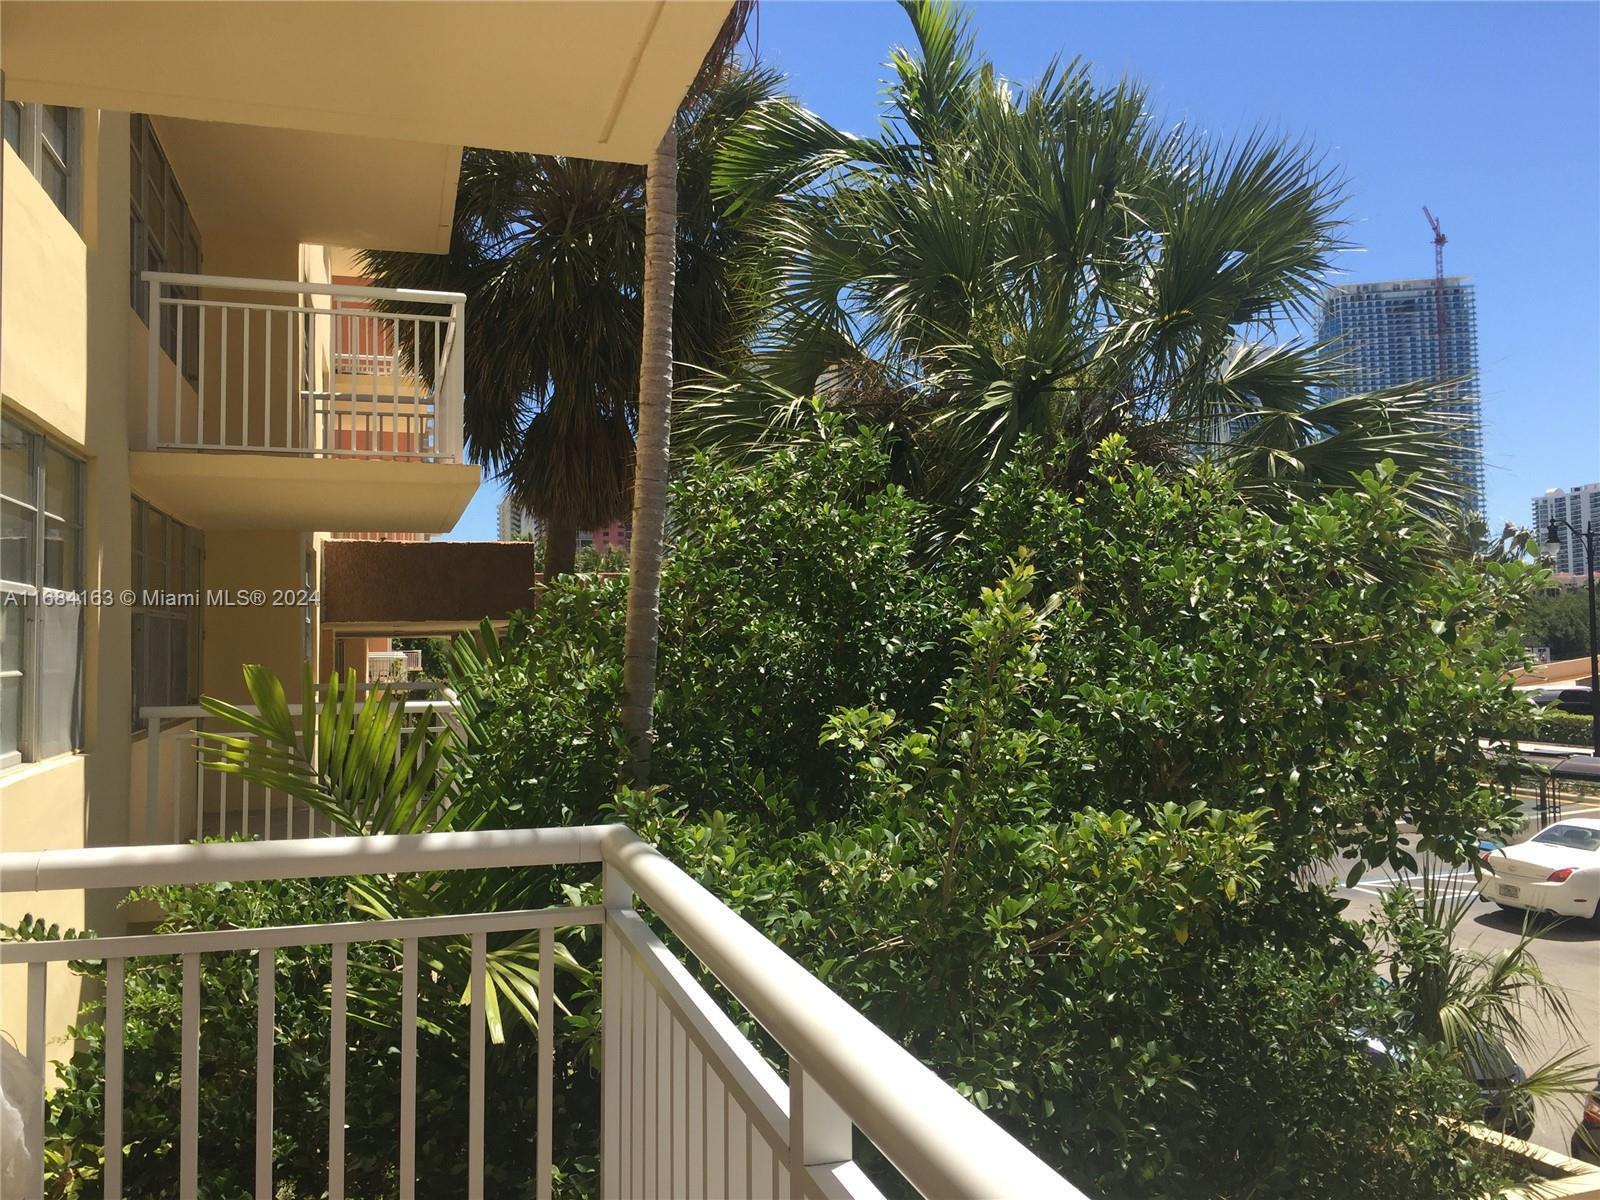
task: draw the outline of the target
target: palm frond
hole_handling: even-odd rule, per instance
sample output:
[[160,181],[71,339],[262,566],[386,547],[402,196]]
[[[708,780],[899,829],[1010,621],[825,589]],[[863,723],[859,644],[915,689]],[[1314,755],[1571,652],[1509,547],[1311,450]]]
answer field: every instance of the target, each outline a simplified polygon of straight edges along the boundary
[[[1052,63],[1031,87],[1007,82],[977,47],[966,12],[949,3],[905,3],[912,39],[891,53],[882,126],[869,136],[845,132],[788,100],[759,105],[720,145],[712,181],[761,240],[777,299],[748,360],[732,373],[751,393],[740,398],[722,378],[701,389],[691,418],[698,444],[749,451],[788,444],[798,410],[791,398],[826,392],[825,404],[861,423],[891,423],[912,486],[934,504],[967,505],[1025,434],[1087,448],[1116,433],[1155,464],[1180,468],[1208,456],[1239,473],[1249,498],[1267,509],[1284,499],[1348,486],[1387,460],[1409,479],[1419,513],[1443,513],[1462,497],[1447,465],[1455,426],[1421,388],[1329,401],[1343,369],[1325,347],[1271,344],[1274,327],[1311,310],[1342,240],[1343,183],[1314,148],[1258,131],[1231,142],[1181,128],[1162,130],[1137,84],[1098,85],[1083,62]],[[825,385],[871,377],[890,382],[888,391]]]
[[[553,528],[588,527],[625,515],[630,502],[642,321],[644,170],[635,165],[467,148],[463,154],[449,252],[443,255],[370,250],[361,255],[362,268],[379,286],[460,291],[468,295],[467,320],[480,334],[464,342],[465,423],[468,454],[499,477],[521,504]],[[737,4],[704,76],[679,112],[679,270],[673,308],[674,352],[691,366],[727,369],[742,361],[755,331],[766,318],[767,241],[731,216],[727,198],[712,194],[715,148],[749,117],[777,101],[782,78],[768,68],[726,65],[723,55],[738,35],[749,6]],[[400,350],[410,368],[427,378],[435,348],[402,321]],[[385,312],[403,308],[402,302],[384,301]]]
[[[497,805],[473,786],[471,763],[481,717],[490,698],[503,647],[486,621],[478,639],[457,638],[450,675],[457,710],[444,721],[406,712],[406,694],[376,689],[360,697],[353,673],[331,677],[320,704],[308,664],[300,716],[293,713],[280,680],[263,666],[245,666],[244,677],[253,705],[243,706],[207,697],[201,701],[207,712],[231,728],[199,732],[201,762],[206,769],[236,777],[311,808],[345,836],[413,834],[474,829],[484,824]],[[482,912],[524,906],[517,883],[488,873],[443,872],[348,881],[353,906],[377,920]],[[496,935],[488,947],[484,1013],[492,1040],[503,1042],[508,1014],[533,1027],[538,1023],[539,940],[536,934]],[[470,940],[432,939],[428,968],[466,992],[462,1003],[470,1003]],[[555,968],[581,976],[588,974],[566,945],[556,942]]]
[[1507,1103],[1563,1104],[1591,1089],[1597,1068],[1581,1047],[1557,1054],[1516,1079],[1515,1058],[1539,1041],[1555,1038],[1577,1043],[1581,1036],[1569,995],[1538,963],[1534,947],[1550,920],[1531,914],[1517,939],[1508,948],[1480,949],[1462,930],[1478,903],[1476,884],[1424,870],[1417,879],[1418,887],[1401,886],[1391,889],[1369,932],[1373,943],[1386,949],[1388,977],[1416,1038],[1445,1048],[1469,1077],[1490,1080]]
[[[1459,436],[1468,426],[1465,418],[1442,405],[1437,398],[1448,383],[1395,388],[1303,403],[1288,389],[1272,387],[1239,394],[1245,404],[1229,413],[1235,433],[1219,450],[1219,457],[1236,473],[1245,496],[1269,505],[1276,499],[1291,496],[1313,497],[1327,491],[1353,488],[1361,475],[1388,460],[1409,483],[1408,491],[1420,516],[1444,522],[1452,521],[1467,495],[1450,467]],[[1269,372],[1294,363],[1292,354],[1264,365]]]

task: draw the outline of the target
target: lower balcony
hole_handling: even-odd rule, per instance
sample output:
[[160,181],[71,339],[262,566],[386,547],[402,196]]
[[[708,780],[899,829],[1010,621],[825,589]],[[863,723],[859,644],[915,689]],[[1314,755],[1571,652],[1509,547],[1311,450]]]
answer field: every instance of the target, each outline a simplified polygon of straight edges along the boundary
[[[381,1133],[401,1200],[418,1193],[420,1133],[443,1119],[441,1095],[459,1095],[466,1112],[464,1144],[449,1151],[467,1197],[485,1196],[486,1128],[506,1096],[489,1089],[488,974],[509,939],[530,949],[533,1011],[555,1013],[558,939],[585,930],[598,1000],[598,1129],[584,1153],[598,1163],[596,1189],[601,1197],[753,1197],[861,1200],[882,1195],[872,1175],[897,1176],[923,1197],[1047,1200],[1082,1194],[651,846],[620,825],[554,829],[88,850],[0,856],[0,889],[10,892],[451,872],[598,868],[600,887],[581,904],[516,911],[454,912],[402,919],[0,944],[0,964],[9,984],[24,983],[27,1002],[26,1056],[36,1082],[46,1079],[47,977],[70,961],[104,962],[103,1195],[159,1192],[186,1200],[215,1191],[212,1165],[222,1145],[201,1103],[202,1085],[254,1100],[254,1195],[276,1196],[284,1144],[275,1134],[275,1101],[286,1097],[273,1072],[281,1033],[275,1018],[281,959],[300,947],[328,946],[325,1079],[291,1102],[326,1111],[326,1194],[334,1200],[347,1196],[353,964],[378,944],[393,954],[399,990],[395,1124]],[[175,1153],[158,1180],[133,1178],[123,1161],[132,1096],[148,1097],[156,1081],[129,1077],[124,1005],[130,973],[151,958],[181,964],[179,1123]],[[203,961],[242,952],[255,954],[252,1008],[256,1030],[252,1077],[218,1078],[200,986]],[[418,988],[436,980],[452,949],[466,979],[466,1078],[455,1092],[418,1075]],[[557,1021],[538,1020],[535,1070],[516,1089],[538,1101],[518,1193],[551,1198],[562,1164],[552,1160],[558,1122],[578,1106],[556,1090]],[[43,1171],[37,1151],[46,1108],[43,1085],[18,1098],[34,1152],[27,1194],[42,1195]],[[765,1055],[735,1024],[747,1015],[764,1031]],[[854,1159],[858,1138],[876,1148],[870,1170]]]
[[144,326],[134,325],[143,342],[147,379],[143,422],[135,421],[130,468],[133,487],[158,507],[202,528],[445,532],[451,528],[478,486],[479,470],[464,461],[462,439],[462,367],[466,303],[461,295],[346,285],[147,272]]

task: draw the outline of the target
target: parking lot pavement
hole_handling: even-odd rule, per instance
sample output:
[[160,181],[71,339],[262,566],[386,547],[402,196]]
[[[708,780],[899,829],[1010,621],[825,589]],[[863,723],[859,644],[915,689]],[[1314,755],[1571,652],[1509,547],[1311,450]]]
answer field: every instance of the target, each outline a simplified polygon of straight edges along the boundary
[[[1535,957],[1548,976],[1565,989],[1579,1031],[1577,1040],[1545,1023],[1531,1032],[1528,1045],[1518,1053],[1524,1067],[1530,1069],[1574,1049],[1584,1050],[1587,1061],[1600,1064],[1600,924],[1570,921],[1537,933]],[[1479,899],[1460,930],[1480,950],[1510,949],[1521,936],[1524,914],[1503,911],[1493,904]],[[1359,923],[1380,905],[1382,896],[1392,888],[1417,886],[1413,877],[1398,878],[1385,871],[1373,871],[1351,888],[1339,887],[1336,894],[1350,902],[1344,914]],[[1533,1141],[1565,1154],[1581,1110],[1581,1098],[1572,1098],[1557,1105],[1540,1105]],[[1436,875],[1454,878],[1461,887],[1471,887],[1474,872],[1429,863]]]

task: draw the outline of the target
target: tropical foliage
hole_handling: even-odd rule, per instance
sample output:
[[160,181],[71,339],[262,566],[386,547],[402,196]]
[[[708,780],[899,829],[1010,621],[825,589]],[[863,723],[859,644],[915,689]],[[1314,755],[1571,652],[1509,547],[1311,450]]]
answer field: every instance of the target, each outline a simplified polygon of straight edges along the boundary
[[1581,1036],[1566,990],[1544,973],[1534,954],[1538,936],[1556,922],[1530,913],[1519,938],[1508,948],[1488,950],[1477,947],[1463,925],[1479,910],[1476,888],[1426,870],[1389,891],[1369,928],[1369,942],[1381,948],[1383,967],[1412,1038],[1443,1049],[1461,1072],[1479,1080],[1508,1130],[1521,1110],[1531,1115],[1536,1103],[1566,1100],[1589,1091],[1597,1068],[1582,1048],[1559,1054],[1527,1071],[1524,1066],[1540,1035],[1549,1034],[1576,1046]]
[[[260,716],[215,743],[213,762],[298,795],[338,819],[443,828],[528,827],[618,819],[633,825],[1093,1195],[1196,1197],[1398,1194],[1441,1198],[1476,1194],[1499,1178],[1445,1118],[1475,1115],[1481,1100],[1449,1043],[1422,1033],[1409,985],[1376,987],[1380,962],[1324,892],[1298,884],[1309,865],[1346,852],[1365,862],[1408,862],[1392,831],[1404,813],[1447,860],[1513,816],[1473,735],[1523,711],[1502,670],[1521,653],[1515,616],[1543,575],[1520,561],[1439,562],[1432,538],[1407,518],[1406,481],[1387,471],[1315,502],[1290,500],[1276,519],[1251,510],[1213,467],[1166,477],[1108,438],[1073,491],[1054,485],[1055,455],[1028,441],[988,481],[964,536],[938,559],[918,552],[929,509],[897,485],[889,441],[821,415],[810,440],[746,468],[701,457],[675,487],[678,543],[665,568],[656,789],[630,791],[619,720],[624,579],[586,575],[559,580],[508,631],[455,642],[451,684],[462,696],[458,727],[414,736],[340,691],[329,697],[326,753],[283,724],[272,680],[252,675]],[[592,894],[584,877],[541,871],[361,881],[327,897],[357,915],[538,906]],[[570,967],[559,976],[566,1186],[585,1187],[594,1106],[592,945],[569,937]],[[527,1042],[528,959],[512,939],[491,944],[501,1019],[490,1058],[511,1063]],[[466,978],[460,949],[442,945],[433,960],[440,1042],[457,1030]],[[235,898],[171,898],[174,926],[243,918],[248,887]],[[1387,1068],[1361,1052],[1357,1030],[1410,1047]],[[394,753],[439,756],[424,790]],[[283,1004],[315,1025],[322,982]],[[96,1065],[90,1039],[81,1086],[60,1101],[82,1104]],[[153,978],[150,1005],[170,1004],[174,980]]]
[[[255,1194],[256,952],[205,955],[200,973],[202,1076],[199,1082],[201,1197],[218,1200]],[[124,1063],[125,1197],[156,1200],[178,1195],[182,978],[176,957],[130,960],[125,981]],[[275,955],[274,1157],[279,1196],[321,1196],[327,1187],[329,946],[282,949]],[[400,975],[398,945],[370,942],[350,946],[346,1069],[346,1196],[368,1200],[397,1194]],[[461,1005],[457,978],[427,960],[419,973],[418,1106],[428,1119],[418,1124],[419,1195],[460,1193],[465,1187],[468,1010]],[[139,889],[130,898],[160,905],[162,932],[346,921],[365,915],[339,881],[289,881],[246,885]],[[49,1098],[49,1197],[70,1198],[101,1196],[105,1032],[102,1013],[92,1006],[73,1032],[71,1057],[57,1067],[62,1084]],[[534,1109],[524,1082],[534,1071],[536,1043],[527,1026],[510,1025],[507,1039],[488,1056],[486,1085],[499,1100],[488,1108],[487,1182],[495,1195],[529,1195],[526,1147],[533,1143]],[[563,1087],[563,1124],[572,1140],[562,1162],[569,1172],[585,1170],[580,1147],[594,1135],[596,1114],[581,1107],[586,1091]],[[560,1076],[588,1076],[571,1043],[557,1051]],[[584,987],[564,976],[560,994],[582,1010]],[[103,976],[100,963],[79,967],[92,980]]]
[[906,2],[913,45],[892,52],[882,128],[873,136],[845,133],[789,98],[766,99],[720,144],[714,181],[751,234],[765,238],[783,271],[775,311],[748,371],[705,390],[683,415],[687,431],[702,444],[747,450],[785,441],[805,412],[796,398],[820,393],[830,407],[893,432],[898,477],[936,505],[966,507],[1027,435],[1078,450],[1060,463],[1068,481],[1083,478],[1093,446],[1120,432],[1143,461],[1173,465],[1215,455],[1241,474],[1241,495],[1265,505],[1345,487],[1386,458],[1415,478],[1408,500],[1435,512],[1459,497],[1438,450],[1453,421],[1437,409],[1427,386],[1323,399],[1342,371],[1329,349],[1285,336],[1312,308],[1340,242],[1341,186],[1312,150],[1261,133],[1229,141],[1157,122],[1144,89],[1129,82],[1100,87],[1082,62],[1053,63],[1031,87],[1008,82],[978,49],[965,13],[949,4]]
[[[546,568],[554,574],[571,570],[575,532],[629,516],[640,365],[646,172],[636,165],[470,148],[463,155],[449,254],[369,250],[362,267],[377,285],[466,292],[473,335],[464,341],[465,424],[469,453],[501,478],[518,502],[541,519],[547,532]],[[726,202],[712,198],[710,178],[716,142],[755,106],[777,95],[779,76],[760,67],[714,73],[678,114],[679,166],[677,233],[679,283],[671,317],[677,356],[713,368],[737,362],[760,312],[762,255],[752,238],[726,221]],[[401,346],[424,377],[433,369],[433,346]]]
[[1589,649],[1588,609],[1586,588],[1568,587],[1538,596],[1532,603],[1527,624],[1527,640],[1530,645],[1547,647],[1554,661],[1586,656]]
[[[674,546],[663,564],[650,789],[635,789],[622,711],[628,580],[602,574],[559,578],[507,629],[452,643],[450,720],[409,722],[398,699],[332,682],[315,722],[301,729],[276,678],[247,671],[254,711],[207,701],[231,730],[207,736],[207,765],[292,797],[352,833],[628,822],[1092,1195],[1108,1197],[1472,1196],[1505,1181],[1500,1166],[1472,1153],[1458,1120],[1482,1111],[1468,1062],[1474,1027],[1513,1043],[1528,998],[1546,994],[1524,951],[1496,964],[1456,953],[1442,908],[1386,911],[1383,959],[1307,876],[1329,860],[1414,868],[1400,822],[1439,860],[1470,867],[1476,835],[1510,829],[1516,804],[1478,736],[1527,719],[1506,669],[1522,657],[1519,620],[1545,573],[1461,526],[1462,546],[1422,523],[1455,497],[1437,450],[1449,428],[1425,389],[1323,400],[1338,370],[1325,348],[1274,336],[1305,309],[1338,244],[1338,185],[1310,151],[1260,135],[1229,144],[1159,126],[1135,86],[1099,87],[1079,64],[1056,66],[1025,90],[1001,80],[952,7],[908,5],[916,47],[896,53],[883,130],[847,135],[777,94],[770,74],[739,72],[699,95],[681,121],[675,356],[717,373],[680,412],[705,449],[672,484]],[[471,446],[554,531],[619,516],[629,487],[639,387],[642,176],[630,167],[468,151],[450,256],[371,255],[380,282],[467,290],[479,329],[466,355]],[[533,947],[509,934],[489,943],[497,1145],[526,1146],[529,1030],[558,1023],[562,1187],[592,1192],[597,1014],[592,942],[564,937],[555,1013],[538,1011]],[[527,908],[594,897],[595,881],[571,871],[496,871],[155,892],[169,928]],[[251,964],[222,955],[201,985],[224,1016],[210,1117],[219,1196],[246,1191],[248,1073]],[[161,1193],[171,1152],[174,972],[157,963],[129,983],[130,1052],[156,1088],[129,1105],[129,1134]],[[90,1187],[103,1040],[91,1016],[50,1110],[61,1179]],[[358,1101],[373,1130],[389,1128],[392,946],[363,951],[355,1060],[377,1083]],[[294,1096],[318,1095],[324,974],[313,949],[286,965],[279,1004]],[[428,1079],[461,1077],[464,946],[441,938],[425,970]],[[430,1097],[428,1188],[459,1187],[455,1092]],[[282,1176],[298,1194],[318,1194],[318,1114],[285,1118]],[[390,1190],[381,1141],[357,1142],[356,1195]],[[526,1160],[492,1176],[497,1195],[527,1192]],[[1407,1049],[1382,1065],[1360,1049],[1369,1035]]]

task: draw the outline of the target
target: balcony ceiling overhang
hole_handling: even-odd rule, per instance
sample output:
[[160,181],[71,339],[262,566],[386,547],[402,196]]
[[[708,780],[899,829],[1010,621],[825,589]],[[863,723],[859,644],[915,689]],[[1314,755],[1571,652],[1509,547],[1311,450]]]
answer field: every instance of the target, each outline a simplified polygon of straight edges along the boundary
[[262,3],[108,2],[104,0],[8,0],[0,9],[0,56],[8,95],[37,101],[345,136],[485,147],[642,163],[656,146],[731,6],[731,0],[554,0],[514,4],[478,1],[409,3],[402,0],[274,0]]
[[448,251],[461,147],[157,116],[155,127],[201,230],[245,229],[257,238],[443,254]]
[[404,531],[437,534],[451,530],[478,488],[481,476],[478,466],[369,458],[318,458],[231,452],[134,451],[128,456],[132,488],[146,500],[181,520],[205,530],[338,530],[354,532]]

